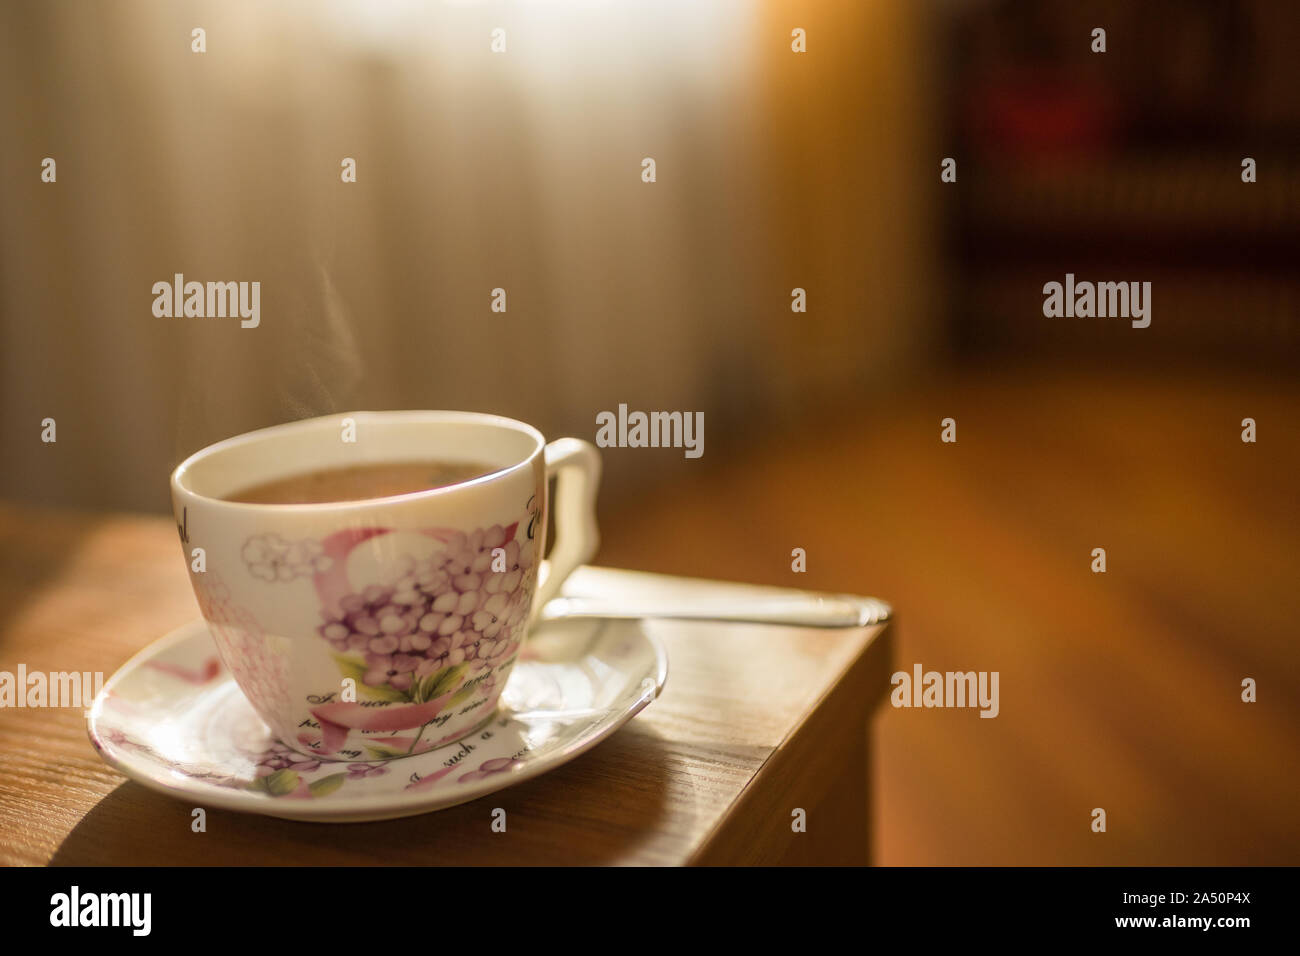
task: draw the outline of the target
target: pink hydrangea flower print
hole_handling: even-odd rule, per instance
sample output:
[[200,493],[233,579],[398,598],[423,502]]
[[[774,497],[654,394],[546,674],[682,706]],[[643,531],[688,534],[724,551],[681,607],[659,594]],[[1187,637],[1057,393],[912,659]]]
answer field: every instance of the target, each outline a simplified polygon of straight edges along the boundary
[[340,654],[359,656],[364,663],[363,683],[371,687],[386,688],[417,699],[417,689],[432,676],[464,664],[469,676],[510,661],[519,648],[532,599],[530,570],[535,560],[534,541],[520,538],[520,524],[507,529],[498,524],[469,533],[453,532],[443,537],[443,548],[424,560],[409,559],[401,572],[390,581],[368,585],[339,599],[337,608],[324,608],[319,633]]
[[321,542],[309,539],[293,542],[286,541],[276,534],[264,534],[248,539],[241,552],[241,556],[252,575],[267,581],[288,581],[300,576],[311,576],[328,570],[332,565],[332,559],[323,553]]
[[349,782],[382,775],[387,772],[385,768],[363,763],[351,763],[344,770],[338,765],[299,753],[276,741],[260,752],[251,755],[255,763],[252,779],[230,778],[229,784],[221,781],[211,781],[223,786],[227,785],[263,794],[275,798],[304,799],[316,799],[329,796]]
[[245,689],[250,702],[262,702],[265,706],[258,714],[282,737],[288,729],[278,726],[275,715],[291,712],[292,703],[289,691],[289,663],[286,655],[273,647],[269,638],[251,612],[232,603],[228,589],[215,571],[194,575],[197,600],[219,654],[234,678]]
[[[316,575],[315,584],[321,603],[320,637],[329,643],[342,674],[357,681],[356,690],[370,701],[381,701],[389,706],[376,708],[365,701],[326,701],[310,711],[321,734],[298,738],[306,749],[323,756],[341,751],[353,731],[365,735],[352,741],[380,760],[420,752],[461,737],[500,697],[500,677],[518,654],[528,621],[536,578],[537,547],[532,538],[540,513],[532,498],[519,521],[463,531],[435,527],[404,532],[425,538],[395,563],[390,558],[380,580],[352,579],[351,551],[365,542],[396,531],[388,528],[346,528],[321,540],[322,553],[333,560],[333,569]],[[447,723],[442,741],[422,742],[426,729]]]
[[259,758],[256,771],[257,776],[266,776],[280,770],[292,770],[302,773],[309,773],[319,769],[323,761],[302,755],[282,744],[276,742],[264,753]]

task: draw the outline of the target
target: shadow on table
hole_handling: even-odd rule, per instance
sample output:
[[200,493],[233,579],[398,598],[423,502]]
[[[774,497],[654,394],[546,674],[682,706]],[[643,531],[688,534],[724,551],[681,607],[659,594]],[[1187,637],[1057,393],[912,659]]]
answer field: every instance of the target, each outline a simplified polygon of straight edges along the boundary
[[[392,821],[342,824],[306,823],[215,809],[206,810],[206,833],[191,830],[193,803],[171,798],[128,780],[102,799],[65,838],[49,865],[531,865],[677,862],[673,851],[681,847],[663,828],[671,760],[669,744],[647,727],[633,724],[590,752],[544,775],[453,808]],[[506,810],[506,833],[491,831],[494,808]]]

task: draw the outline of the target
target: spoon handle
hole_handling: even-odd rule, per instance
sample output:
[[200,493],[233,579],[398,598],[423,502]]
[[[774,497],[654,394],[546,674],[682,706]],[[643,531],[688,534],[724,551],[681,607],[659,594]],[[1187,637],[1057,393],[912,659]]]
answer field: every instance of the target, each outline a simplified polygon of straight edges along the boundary
[[888,604],[873,598],[844,595],[809,595],[757,597],[750,599],[691,600],[656,606],[633,606],[590,597],[562,597],[551,600],[542,611],[541,620],[565,618],[659,619],[746,623],[823,628],[856,628],[884,623],[893,614]]

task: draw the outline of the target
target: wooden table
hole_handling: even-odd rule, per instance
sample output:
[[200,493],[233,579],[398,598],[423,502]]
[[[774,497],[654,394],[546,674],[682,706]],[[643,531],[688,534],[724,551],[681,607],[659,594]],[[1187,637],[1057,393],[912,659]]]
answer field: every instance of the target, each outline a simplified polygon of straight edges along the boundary
[[[83,712],[75,709],[0,709],[0,864],[602,864],[859,863],[869,861],[867,731],[870,711],[889,689],[889,632],[883,627],[835,631],[667,622],[651,624],[669,649],[670,673],[665,693],[607,742],[549,774],[471,803],[406,820],[348,825],[307,824],[209,809],[206,834],[191,833],[191,806],[132,783],[99,759],[87,740]],[[145,644],[198,616],[171,521],[152,517],[94,515],[0,506],[0,671],[103,671],[105,679]],[[585,567],[571,579],[573,592],[623,593],[656,600],[702,588],[702,581]],[[505,807],[510,823],[506,835],[490,831],[491,809]],[[806,810],[807,832],[792,832],[792,812]],[[769,591],[724,585],[737,594]]]

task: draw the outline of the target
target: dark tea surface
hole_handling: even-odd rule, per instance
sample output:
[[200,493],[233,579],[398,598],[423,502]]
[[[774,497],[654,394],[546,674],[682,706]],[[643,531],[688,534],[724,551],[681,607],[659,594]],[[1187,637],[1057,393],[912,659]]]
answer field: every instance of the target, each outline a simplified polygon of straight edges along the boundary
[[244,503],[277,504],[307,504],[365,500],[418,492],[451,485],[484,475],[496,470],[493,466],[477,463],[433,461],[376,463],[333,468],[301,473],[255,485],[225,496],[225,500]]

